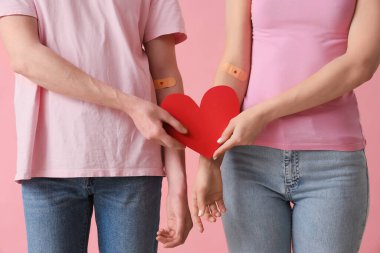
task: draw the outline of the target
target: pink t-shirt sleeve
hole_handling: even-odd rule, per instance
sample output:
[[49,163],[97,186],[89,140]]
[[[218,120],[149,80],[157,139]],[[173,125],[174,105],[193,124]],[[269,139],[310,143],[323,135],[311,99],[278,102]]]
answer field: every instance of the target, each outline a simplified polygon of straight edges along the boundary
[[183,42],[187,37],[185,31],[185,26],[181,11],[180,6],[177,0],[153,0],[150,7],[148,20],[145,29],[144,38],[144,42],[147,42],[156,38],[163,35],[174,34],[176,43]]
[[0,17],[12,15],[22,15],[31,16],[37,18],[37,15],[35,7],[34,2],[33,0],[0,0]]

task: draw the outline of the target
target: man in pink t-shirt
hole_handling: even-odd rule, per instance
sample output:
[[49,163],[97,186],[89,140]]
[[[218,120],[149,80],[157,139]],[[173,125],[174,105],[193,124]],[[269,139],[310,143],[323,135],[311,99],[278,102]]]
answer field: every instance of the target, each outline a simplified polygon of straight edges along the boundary
[[183,92],[182,80],[176,64],[175,45],[186,39],[181,11],[177,0],[135,0],[131,1],[111,0],[78,1],[74,0],[57,1],[39,0],[0,0],[0,35],[11,60],[11,65],[16,73],[15,102],[18,154],[16,181],[22,184],[29,252],[86,252],[92,210],[95,209],[99,238],[99,247],[102,252],[157,252],[156,233],[158,229],[162,177],[167,174],[169,186],[167,205],[168,227],[158,234],[165,236],[165,247],[174,247],[184,242],[192,226],[186,196],[186,177],[182,147],[179,143],[166,134],[162,126],[163,122],[170,124],[179,131],[185,133],[187,129],[157,105],[166,96],[171,93]]

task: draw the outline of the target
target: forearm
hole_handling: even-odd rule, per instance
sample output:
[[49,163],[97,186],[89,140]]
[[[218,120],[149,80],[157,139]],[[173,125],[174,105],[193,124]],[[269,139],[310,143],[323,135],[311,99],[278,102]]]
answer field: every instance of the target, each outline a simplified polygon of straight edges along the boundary
[[163,147],[165,168],[167,177],[168,185],[168,190],[169,194],[173,194],[182,196],[187,198],[187,185],[185,161],[185,152],[180,150],[175,150],[164,148]]
[[[180,150],[174,150],[167,148],[163,148],[165,168],[166,169],[168,184],[169,193],[182,196],[187,198],[187,189],[185,159],[185,152]],[[172,87],[158,90],[156,90],[157,100],[159,104],[163,101],[165,97],[171,94],[176,93],[184,93],[183,86],[181,75],[176,67],[172,68],[169,67],[158,70],[153,68],[151,69],[152,75],[154,79],[159,79],[169,77],[173,77],[176,81],[176,85]]]
[[[225,46],[223,56],[220,61],[214,81],[214,85],[227,85],[234,89],[238,96],[240,103],[242,103],[247,90],[249,79],[249,75],[251,68],[252,41],[251,24],[250,18],[238,19],[230,14],[227,9],[227,18]],[[222,65],[229,64],[243,71],[247,75],[245,79],[241,79],[237,78],[226,71]],[[236,4],[228,0],[226,8],[230,8],[232,12],[236,12]],[[245,16],[249,16],[249,10],[244,10]],[[236,29],[236,26],[240,27],[242,29]],[[247,8],[244,4],[243,9]]]
[[15,71],[20,74],[31,80],[42,87],[46,89],[69,97],[111,108],[127,111],[133,105],[136,98],[113,88],[109,85],[97,80],[84,72],[58,55],[50,49],[42,45],[34,45],[28,48],[27,52],[23,53],[22,56],[13,59],[13,66]]
[[226,85],[234,89],[238,97],[240,103],[242,103],[246,93],[248,85],[248,79],[244,81],[240,80],[229,74],[222,68],[223,64],[228,63],[240,68],[248,73],[250,70],[250,63],[242,57],[238,55],[236,57],[230,56],[226,56],[222,58],[215,76],[214,83],[215,86],[220,85]]
[[[185,155],[185,151],[181,150],[175,150],[168,148],[163,148],[163,156],[168,183],[168,187],[169,193],[182,196],[187,198],[187,187],[186,174]],[[173,89],[173,93],[174,91],[176,89]]]
[[356,62],[347,55],[344,55],[335,59],[309,78],[287,91],[259,105],[262,109],[269,121],[318,106],[333,100],[351,91],[370,79],[378,66],[371,65],[364,63]]
[[161,89],[157,89],[156,91],[156,95],[158,103],[159,105],[165,98],[165,97],[171,94],[178,93],[183,94],[184,92],[183,83],[182,78],[179,71],[177,67],[172,67],[168,66],[168,67],[161,68],[159,69],[151,68],[151,72],[152,76],[155,80],[157,79],[174,78],[176,82],[176,85],[168,88]]
[[215,160],[213,159],[209,159],[201,155],[200,154],[199,161],[199,166],[197,166],[201,169],[206,169],[210,170],[215,169],[220,170],[221,165],[223,160],[224,155],[222,155]]

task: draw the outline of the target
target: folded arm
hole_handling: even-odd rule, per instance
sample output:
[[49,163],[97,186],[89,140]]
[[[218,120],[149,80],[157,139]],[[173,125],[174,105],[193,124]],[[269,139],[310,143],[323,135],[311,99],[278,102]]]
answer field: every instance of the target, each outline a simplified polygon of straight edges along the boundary
[[323,104],[333,100],[353,90],[372,78],[378,67],[380,62],[380,0],[359,0],[356,9],[349,32],[348,41],[348,47],[346,53],[327,64],[317,72],[302,82],[285,92],[275,97],[253,107],[248,109],[232,120],[224,132],[221,139],[224,144],[215,152],[214,157],[219,157],[226,151],[235,146],[242,145],[249,145],[269,122],[282,117],[300,112]]
[[380,64],[380,0],[359,0],[357,4],[356,11],[350,28],[348,40],[348,47],[346,53],[330,62],[309,78],[305,80],[286,92],[266,102],[262,106],[268,114],[269,120],[271,120],[312,108],[330,101],[339,97],[351,91],[371,79]]
[[14,71],[24,76],[45,89],[73,98],[87,102],[123,111],[132,118],[136,126],[140,131],[142,135],[148,139],[155,140],[163,145],[174,148],[183,148],[180,144],[166,134],[162,126],[162,121],[169,123],[179,131],[184,132],[183,126],[166,112],[156,105],[132,95],[124,93],[99,80],[95,79],[54,52],[54,51],[40,43],[38,35],[38,24],[36,19],[32,17],[15,15],[0,18],[0,36],[7,51],[10,57],[11,65]]

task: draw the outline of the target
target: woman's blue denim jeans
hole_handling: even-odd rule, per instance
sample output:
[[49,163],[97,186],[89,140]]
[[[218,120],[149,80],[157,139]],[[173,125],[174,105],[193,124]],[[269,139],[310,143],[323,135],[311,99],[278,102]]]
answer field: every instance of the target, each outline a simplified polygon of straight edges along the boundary
[[241,146],[233,149],[226,154],[222,166],[224,194],[227,212],[223,219],[229,250],[232,253],[290,253],[293,246],[293,253],[354,253],[358,252],[366,222],[368,210],[368,200],[369,194],[367,165],[364,151],[293,151],[254,146]]
[[29,253],[80,253],[87,252],[87,247],[92,213],[94,207],[98,234],[98,240],[100,252],[105,253],[153,253],[157,252],[156,234],[159,226],[160,204],[162,177],[114,177],[110,178],[74,178],[68,179],[46,178],[35,178],[23,181],[22,190],[26,224]]

